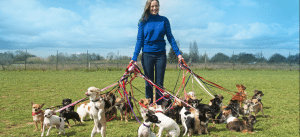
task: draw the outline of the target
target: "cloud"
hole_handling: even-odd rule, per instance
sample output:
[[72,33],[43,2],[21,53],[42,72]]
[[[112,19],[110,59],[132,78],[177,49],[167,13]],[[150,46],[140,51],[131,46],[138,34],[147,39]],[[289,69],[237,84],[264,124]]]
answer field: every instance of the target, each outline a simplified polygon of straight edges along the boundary
[[[121,54],[131,56],[135,47],[137,32],[137,23],[142,14],[146,0],[139,0],[127,1],[119,0],[115,1],[97,0],[93,1],[79,0],[74,3],[82,9],[80,11],[63,7],[50,7],[37,0],[2,0],[0,3],[0,49],[39,49],[40,52],[42,48],[51,49],[56,49],[73,52],[84,52],[87,50],[96,49],[93,51],[106,52],[114,52],[119,49]],[[187,0],[183,1],[175,0],[164,0],[160,2],[160,15],[166,16],[170,21],[174,37],[180,41],[181,48],[184,52],[188,52],[189,42],[197,41],[199,48],[214,49],[216,53],[228,49],[255,49],[272,48],[285,49],[300,48],[294,45],[299,45],[299,24],[295,23],[292,27],[278,22],[279,21],[267,22],[260,21],[241,23],[236,23],[228,24],[227,18],[232,15],[233,7],[240,7],[247,8],[260,7],[258,2],[250,0],[228,0],[219,2],[203,0]],[[294,20],[299,17],[299,12],[293,19]],[[256,20],[252,18],[248,20]]]

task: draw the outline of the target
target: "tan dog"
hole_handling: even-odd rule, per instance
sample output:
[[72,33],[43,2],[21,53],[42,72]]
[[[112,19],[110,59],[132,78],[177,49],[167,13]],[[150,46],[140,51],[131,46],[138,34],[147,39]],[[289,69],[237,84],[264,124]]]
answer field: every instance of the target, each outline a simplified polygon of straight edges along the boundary
[[237,94],[233,96],[231,100],[237,100],[239,103],[241,109],[242,106],[242,102],[244,102],[247,98],[247,94],[245,90],[247,88],[241,84],[242,85],[238,85],[237,83],[236,87],[238,88],[238,93]]
[[32,114],[34,123],[36,128],[35,131],[37,131],[38,126],[38,122],[42,123],[41,124],[41,131],[43,131],[43,126],[44,116],[44,112],[40,109],[43,107],[44,103],[42,105],[36,104],[35,105],[32,101],[31,103],[32,109]]
[[151,102],[151,101],[150,97],[149,99],[142,99],[139,101],[140,107],[140,112],[142,117],[144,121],[148,118],[147,117],[146,115],[149,110],[149,106]]
[[[121,116],[121,120],[122,122],[125,114],[125,122],[128,122],[128,118],[130,114],[130,118],[133,119],[132,114],[132,112],[130,106],[129,106],[127,101],[123,98],[116,97],[118,98],[116,98],[116,102],[115,105],[116,103],[115,109],[117,109],[118,109]],[[131,107],[133,107],[133,103],[131,101],[131,96],[127,97],[129,98],[129,100]],[[114,110],[116,111],[118,110]]]
[[257,100],[259,99],[251,99],[250,112],[250,113],[253,112],[256,114],[254,115],[256,118],[257,113],[260,111],[262,112],[264,118],[265,116],[263,112],[263,105],[261,104],[262,103]]

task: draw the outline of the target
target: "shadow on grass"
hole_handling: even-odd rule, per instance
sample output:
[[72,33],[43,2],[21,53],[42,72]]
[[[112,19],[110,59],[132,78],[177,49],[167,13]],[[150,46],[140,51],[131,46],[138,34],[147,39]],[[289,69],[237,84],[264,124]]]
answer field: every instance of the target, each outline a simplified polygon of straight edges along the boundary
[[265,115],[265,117],[262,115],[257,115],[256,118],[271,118],[270,115]]
[[208,127],[208,131],[211,132],[215,132],[228,131],[227,128],[220,128],[212,127]]
[[78,132],[72,131],[70,132],[66,132],[65,134],[61,134],[64,136],[73,136]]

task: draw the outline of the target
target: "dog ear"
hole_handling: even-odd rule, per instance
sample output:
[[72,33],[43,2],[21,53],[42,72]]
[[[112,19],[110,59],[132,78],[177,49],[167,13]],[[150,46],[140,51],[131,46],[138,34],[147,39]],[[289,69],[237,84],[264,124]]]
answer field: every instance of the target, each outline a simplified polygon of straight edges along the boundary
[[31,106],[33,106],[33,102],[31,102]]
[[138,102],[142,104],[144,103],[144,100],[142,99]]
[[42,108],[44,106],[44,102],[43,104],[38,108]]
[[242,117],[244,121],[248,121],[248,117]]
[[258,92],[258,90],[256,88],[254,91],[254,94],[257,94]]
[[236,87],[239,88],[241,86],[237,84]]
[[245,86],[241,84],[242,89],[245,90],[247,88]]
[[98,88],[96,88],[95,91],[99,93],[101,93],[101,90]]

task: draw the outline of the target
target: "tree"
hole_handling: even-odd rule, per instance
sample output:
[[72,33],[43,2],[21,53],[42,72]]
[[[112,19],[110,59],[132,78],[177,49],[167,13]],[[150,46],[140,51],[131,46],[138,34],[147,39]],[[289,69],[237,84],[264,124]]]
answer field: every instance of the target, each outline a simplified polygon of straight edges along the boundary
[[12,52],[7,52],[3,53],[0,53],[0,65],[2,66],[3,70],[5,70],[4,65],[8,65],[12,64],[14,60],[14,56]]
[[234,63],[238,61],[238,59],[239,55],[232,55],[229,59],[230,62]]
[[243,64],[244,63],[248,63],[255,62],[256,59],[254,55],[253,54],[245,53],[240,53],[238,56],[237,60]]
[[175,63],[176,62],[176,58],[177,58],[175,53],[172,47],[171,46],[168,54],[168,59],[166,60],[170,63]]
[[28,58],[33,57],[37,57],[35,55],[25,52],[21,50],[17,50],[16,52],[15,50],[15,54],[14,61],[24,61]]
[[268,62],[273,63],[281,63],[286,61],[286,57],[283,56],[277,53],[273,54],[270,58]]
[[287,59],[286,59],[288,63],[298,63],[299,65],[299,53],[295,54],[297,55],[289,55]]
[[199,59],[199,62],[203,63],[211,61],[210,60],[206,52],[205,54],[201,55]]
[[[166,60],[170,63],[175,63],[177,58],[176,54],[173,49],[171,45],[168,55],[168,59]],[[180,43],[179,45],[179,41],[176,41],[176,43],[179,49]]]
[[226,55],[222,53],[218,53],[216,54],[211,58],[211,62],[227,62],[229,59],[230,58]]
[[199,56],[198,47],[196,41],[192,42],[194,43],[190,43],[189,49],[190,51],[189,52],[189,56],[192,60],[192,62],[199,62]]
[[114,59],[115,54],[112,52],[110,52],[108,53],[106,58],[110,60]]

